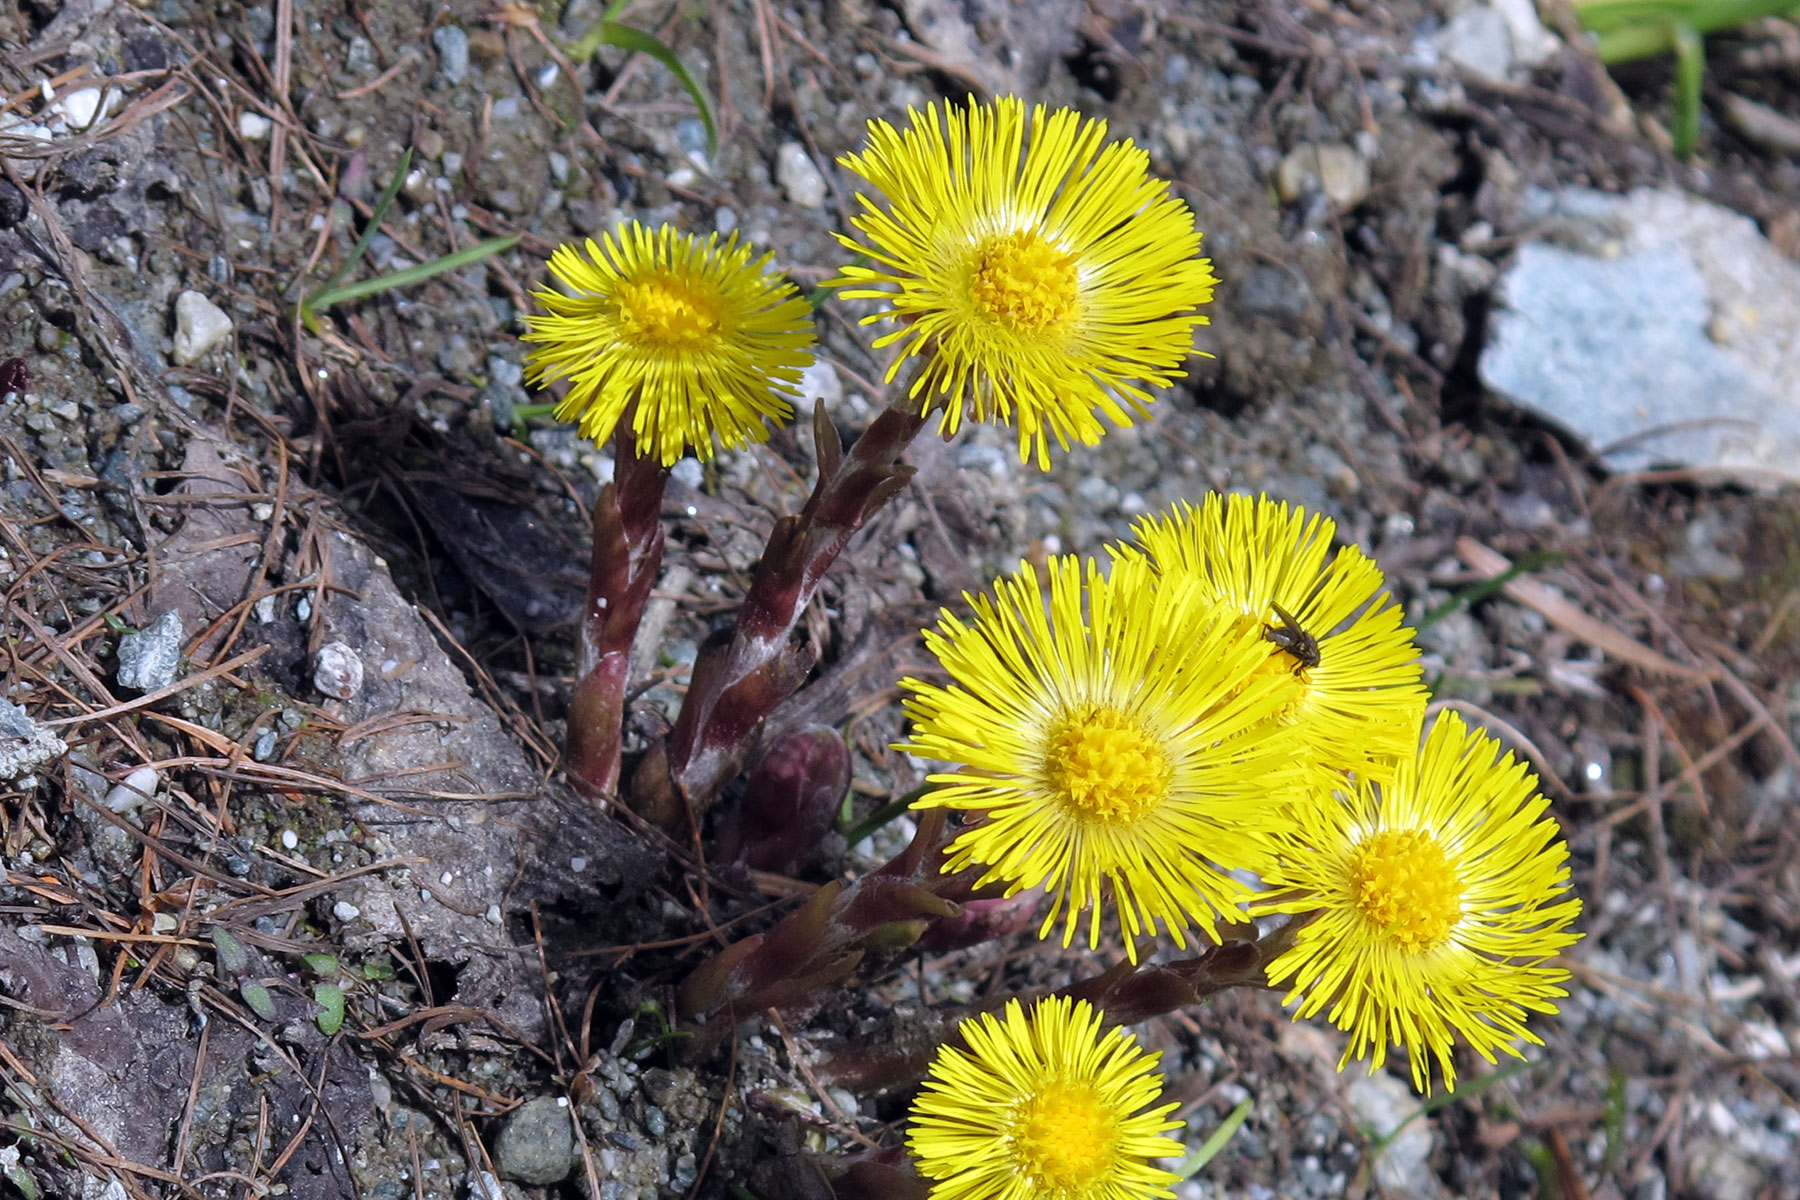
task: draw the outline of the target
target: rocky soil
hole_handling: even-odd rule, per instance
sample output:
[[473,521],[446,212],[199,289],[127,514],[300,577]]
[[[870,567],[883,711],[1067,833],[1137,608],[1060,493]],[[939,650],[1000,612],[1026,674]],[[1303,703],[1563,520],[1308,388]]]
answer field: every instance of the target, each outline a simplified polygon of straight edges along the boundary
[[[886,748],[901,729],[894,680],[922,666],[919,623],[1019,558],[1097,549],[1142,513],[1212,488],[1262,490],[1327,512],[1379,561],[1418,622],[1435,693],[1532,758],[1571,840],[1587,936],[1569,955],[1575,993],[1522,1072],[1484,1079],[1423,1116],[1400,1075],[1336,1074],[1337,1035],[1289,1021],[1272,995],[1238,993],[1139,1030],[1163,1059],[1193,1147],[1248,1101],[1245,1124],[1180,1190],[1199,1197],[1779,1197],[1800,1194],[1800,690],[1800,507],[1793,493],[1800,174],[1779,136],[1800,114],[1800,29],[1773,21],[1712,41],[1700,162],[1666,152],[1667,62],[1606,76],[1553,4],[1471,3],[1161,0],[631,3],[619,19],[670,44],[712,100],[717,152],[685,91],[656,61],[609,47],[577,65],[563,51],[602,15],[599,0],[522,5],[13,0],[0,6],[0,590],[0,856],[0,1173],[24,1196],[625,1197],[818,1195],[808,1154],[898,1143],[906,1096],[830,1083],[823,1048],[923,1026],[932,1006],[1091,971],[1090,955],[1039,950],[1027,935],[944,956],[745,1027],[713,1058],[685,1055],[667,1030],[672,990],[723,927],[747,933],[820,881],[869,869],[910,832],[904,819],[790,878],[726,878],[679,845],[569,796],[556,771],[591,504],[611,458],[525,406],[518,319],[552,246],[632,219],[746,234],[806,288],[834,272],[853,189],[832,162],[879,119],[936,97],[1009,92],[1107,117],[1195,207],[1224,283],[1190,375],[1145,423],[1036,472],[994,428],[917,445],[917,484],[852,547],[805,632],[824,653],[818,677],[775,721],[854,723],[853,820],[918,784],[922,765]],[[752,451],[675,469],[667,567],[642,645],[633,748],[668,720],[697,642],[732,611],[772,519],[799,503],[811,437],[799,427]],[[879,370],[849,303],[830,303],[806,391],[848,432],[877,412]],[[295,305],[330,280],[378,277],[510,233],[509,252],[300,321]],[[353,262],[371,208],[410,148],[397,203]]]

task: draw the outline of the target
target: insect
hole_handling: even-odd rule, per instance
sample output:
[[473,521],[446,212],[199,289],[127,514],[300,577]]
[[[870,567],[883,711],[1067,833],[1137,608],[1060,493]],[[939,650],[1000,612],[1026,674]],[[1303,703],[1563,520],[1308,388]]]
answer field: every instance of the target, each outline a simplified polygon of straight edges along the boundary
[[25,391],[29,384],[30,375],[24,358],[7,358],[0,366],[0,395]]
[[1270,604],[1281,624],[1265,629],[1264,638],[1297,660],[1299,670],[1316,668],[1321,662],[1318,641],[1314,636],[1302,628],[1291,614],[1279,605]]

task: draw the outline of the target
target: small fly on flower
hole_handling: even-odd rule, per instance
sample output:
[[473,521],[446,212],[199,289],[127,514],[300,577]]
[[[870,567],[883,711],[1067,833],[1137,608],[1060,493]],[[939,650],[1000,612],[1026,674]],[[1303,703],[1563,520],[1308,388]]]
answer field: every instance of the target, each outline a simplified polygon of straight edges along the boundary
[[1295,659],[1297,663],[1296,670],[1317,668],[1321,661],[1318,641],[1312,634],[1306,631],[1288,611],[1278,604],[1270,604],[1281,624],[1266,628],[1263,638]]

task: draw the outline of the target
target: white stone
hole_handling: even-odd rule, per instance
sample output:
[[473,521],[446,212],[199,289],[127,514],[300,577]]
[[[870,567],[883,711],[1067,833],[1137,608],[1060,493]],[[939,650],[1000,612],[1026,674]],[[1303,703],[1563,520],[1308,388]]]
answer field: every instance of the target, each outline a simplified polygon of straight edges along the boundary
[[360,692],[364,679],[363,663],[355,650],[341,642],[333,641],[321,646],[314,656],[314,669],[313,682],[318,691],[331,698],[347,701],[353,698]]
[[1513,62],[1524,67],[1537,67],[1547,62],[1557,54],[1562,43],[1540,22],[1533,0],[1491,0],[1492,6],[1505,21],[1510,35]]
[[85,131],[94,125],[111,106],[108,102],[110,98],[97,88],[85,88],[65,94],[55,107],[59,109],[69,127],[78,131]]
[[1349,144],[1304,142],[1296,146],[1281,160],[1276,173],[1277,190],[1284,203],[1293,203],[1311,189],[1318,189],[1337,209],[1351,208],[1367,196],[1370,186],[1370,167],[1362,154]]
[[198,291],[188,290],[178,295],[175,306],[176,328],[173,341],[173,358],[178,365],[191,365],[221,343],[231,333],[232,323],[230,317]]
[[351,922],[360,916],[360,909],[355,905],[347,901],[340,900],[334,903],[332,911],[334,917],[341,922]]
[[1478,3],[1462,10],[1433,37],[1433,43],[1445,58],[1472,73],[1489,79],[1504,80],[1514,57],[1513,37],[1507,18],[1493,6]]
[[240,136],[249,141],[257,141],[268,137],[273,127],[272,120],[252,110],[246,110],[240,114],[238,121],[238,129]]
[[283,829],[280,834],[280,841],[284,849],[292,851],[298,847],[298,838],[296,832],[291,829]]
[[153,798],[160,780],[158,772],[151,766],[143,766],[134,770],[119,783],[109,790],[104,799],[105,807],[116,813],[124,813],[132,811],[147,803]]
[[800,402],[797,406],[803,417],[809,415],[815,404],[822,401],[829,412],[842,401],[844,389],[835,367],[825,359],[816,359],[802,372],[799,383]]
[[776,157],[776,178],[792,202],[803,207],[816,208],[823,206],[826,195],[826,181],[803,146],[792,141],[779,146]]

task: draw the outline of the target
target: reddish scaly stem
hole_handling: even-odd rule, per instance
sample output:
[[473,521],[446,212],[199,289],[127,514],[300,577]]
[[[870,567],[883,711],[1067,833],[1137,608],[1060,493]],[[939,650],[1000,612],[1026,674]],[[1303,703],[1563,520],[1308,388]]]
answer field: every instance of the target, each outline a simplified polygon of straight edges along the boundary
[[666,825],[678,823],[684,810],[702,814],[738,769],[754,728],[803,680],[805,666],[790,646],[790,636],[833,561],[865,521],[905,485],[913,471],[898,461],[926,421],[917,406],[904,401],[885,410],[845,453],[821,405],[814,413],[814,431],[820,470],[819,480],[802,512],[776,522],[729,640],[701,648],[680,714],[664,750],[651,758],[634,782],[632,802],[639,812]]
[[603,487],[593,513],[594,539],[588,593],[580,627],[576,683],[570,704],[565,764],[570,778],[596,798],[615,796],[619,785],[625,696],[633,643],[651,590],[659,573],[665,536],[660,519],[661,502],[669,471],[651,458],[639,456],[627,420],[616,432],[614,480]]

